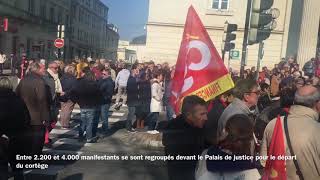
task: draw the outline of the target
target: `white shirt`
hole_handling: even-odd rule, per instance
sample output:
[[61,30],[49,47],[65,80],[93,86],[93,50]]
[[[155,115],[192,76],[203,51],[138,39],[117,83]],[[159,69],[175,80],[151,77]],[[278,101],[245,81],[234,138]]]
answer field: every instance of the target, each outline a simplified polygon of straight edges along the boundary
[[127,69],[122,69],[118,74],[115,81],[115,85],[118,86],[126,87],[127,86],[127,82],[130,75],[130,71]]

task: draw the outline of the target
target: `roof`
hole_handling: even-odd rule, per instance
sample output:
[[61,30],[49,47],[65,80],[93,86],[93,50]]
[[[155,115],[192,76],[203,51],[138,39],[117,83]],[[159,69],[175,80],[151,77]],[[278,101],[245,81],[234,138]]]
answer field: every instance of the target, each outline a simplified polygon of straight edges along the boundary
[[146,43],[146,35],[142,35],[134,38],[133,39],[130,43],[130,45],[133,44],[141,44],[145,45]]

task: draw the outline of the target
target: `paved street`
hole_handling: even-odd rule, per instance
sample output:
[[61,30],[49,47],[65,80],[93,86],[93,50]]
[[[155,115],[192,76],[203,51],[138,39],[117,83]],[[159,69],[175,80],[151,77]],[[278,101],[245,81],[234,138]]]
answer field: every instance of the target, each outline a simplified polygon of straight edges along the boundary
[[[167,179],[166,168],[165,163],[161,162],[139,161],[104,160],[98,161],[81,160],[77,161],[69,160],[52,161],[45,161],[41,163],[48,163],[49,165],[48,169],[44,170],[37,169],[27,170],[25,172],[27,179],[34,180],[39,179],[56,180],[61,179],[65,180],[69,179],[76,180],[110,179],[133,180],[162,180]],[[77,129],[79,120],[79,114],[80,110],[77,107],[73,112],[72,119],[72,129],[68,130],[61,129],[59,122],[56,128],[51,131],[50,136],[53,140],[53,144],[51,148],[44,147],[44,154],[51,155],[56,155],[68,157],[72,157],[71,155],[87,156],[94,155],[105,156],[144,155],[162,155],[162,150],[149,149],[136,144],[126,143],[128,139],[132,134],[123,129],[124,125],[124,119],[126,118],[127,108],[122,107],[119,111],[115,112],[110,111],[111,115],[109,119],[111,130],[110,135],[102,136],[101,134],[98,143],[91,144],[79,142],[77,138],[78,133]],[[102,126],[99,123],[99,128]]]

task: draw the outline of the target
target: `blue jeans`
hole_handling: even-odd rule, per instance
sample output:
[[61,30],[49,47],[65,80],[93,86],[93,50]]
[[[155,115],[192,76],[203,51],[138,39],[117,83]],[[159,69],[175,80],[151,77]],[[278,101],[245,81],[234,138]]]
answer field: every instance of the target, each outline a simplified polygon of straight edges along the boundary
[[80,109],[81,113],[81,121],[79,129],[79,136],[80,138],[83,137],[85,130],[86,132],[86,139],[90,140],[94,137],[93,134],[93,130],[95,117],[96,109]]
[[148,130],[155,130],[157,122],[159,118],[159,112],[151,112],[153,113],[149,114],[148,121]]
[[109,114],[110,104],[103,104],[101,107],[101,113],[102,129],[104,131],[108,131],[108,122]]
[[128,106],[128,115],[126,125],[127,130],[131,130],[132,128],[132,124],[135,114],[136,107],[134,106]]
[[98,126],[101,112],[101,108],[99,105],[96,109],[95,107],[95,112],[93,124],[93,137],[96,137],[97,135]]
[[175,113],[171,105],[167,105],[166,108],[166,113],[167,119],[168,121],[173,119],[173,115],[175,115]]

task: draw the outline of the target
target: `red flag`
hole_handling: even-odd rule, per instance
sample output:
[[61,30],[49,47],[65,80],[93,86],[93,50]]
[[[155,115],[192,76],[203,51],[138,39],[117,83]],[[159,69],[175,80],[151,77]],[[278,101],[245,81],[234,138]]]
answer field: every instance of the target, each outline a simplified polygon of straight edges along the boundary
[[229,73],[211,40],[207,32],[194,8],[191,6],[189,9],[184,29],[181,45],[175,69],[175,74],[172,80],[172,94],[170,100],[171,104],[174,108],[175,111],[178,115],[181,107],[181,103],[184,97],[190,95],[197,95],[207,101],[224,92],[230,89],[234,86],[233,82]]
[[[278,116],[277,119],[274,129],[271,142],[268,151],[268,157],[269,157],[266,163],[265,172],[264,170],[263,180],[286,180],[286,169],[285,160],[282,160],[277,157],[282,156],[284,157],[286,153],[285,152],[284,138],[283,127],[281,121],[280,116]],[[273,161],[270,157],[271,155],[275,157]]]

